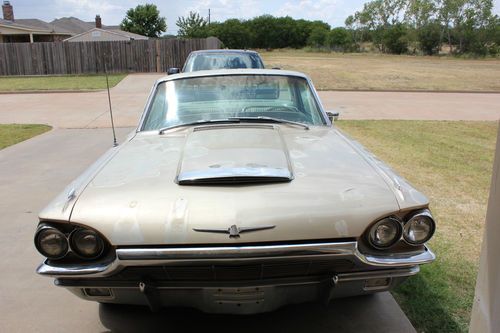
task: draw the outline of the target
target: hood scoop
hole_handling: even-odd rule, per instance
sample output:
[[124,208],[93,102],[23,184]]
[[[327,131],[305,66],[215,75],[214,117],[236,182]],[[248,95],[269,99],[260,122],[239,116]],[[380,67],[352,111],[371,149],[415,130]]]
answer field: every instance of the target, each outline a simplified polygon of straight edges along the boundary
[[293,178],[288,151],[278,129],[273,126],[265,125],[223,125],[221,126],[213,126],[197,127],[188,135],[179,165],[176,182],[180,185],[218,185],[281,182],[290,182]]

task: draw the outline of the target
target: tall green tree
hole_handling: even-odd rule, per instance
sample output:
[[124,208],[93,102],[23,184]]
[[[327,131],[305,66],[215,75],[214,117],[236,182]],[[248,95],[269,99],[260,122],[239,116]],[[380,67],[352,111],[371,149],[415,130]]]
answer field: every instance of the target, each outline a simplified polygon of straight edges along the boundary
[[326,39],[326,44],[333,50],[346,52],[347,51],[352,51],[353,47],[353,42],[352,37],[348,30],[342,27],[338,27],[331,30],[328,35]]
[[439,53],[441,36],[441,25],[437,21],[427,22],[425,25],[419,27],[417,31],[418,40],[420,45],[420,48],[424,54],[429,55],[433,55]]
[[208,30],[210,36],[216,36],[223,42],[224,46],[229,48],[236,49],[241,49],[250,48],[253,44],[253,36],[251,31],[245,22],[237,19],[229,19],[222,23],[211,23]]
[[327,38],[329,33],[329,28],[328,30],[323,27],[316,26],[318,27],[314,27],[310,34],[308,39],[307,42],[309,46],[317,48],[325,46],[327,42]]
[[280,28],[277,23],[276,18],[270,15],[263,15],[256,17],[249,21],[248,26],[252,31],[255,37],[255,43],[252,47],[269,49],[270,48],[275,48],[282,43],[279,36],[279,30]]
[[[495,33],[498,29],[498,22],[492,14],[493,0],[373,0],[364,4],[363,9],[357,12],[346,19],[346,27],[355,32],[351,35],[355,36],[366,32],[372,42],[383,52],[401,51],[405,42],[415,50],[418,45],[425,54],[434,54],[439,50],[443,42],[447,41],[451,53],[470,53],[479,54],[496,53],[499,44],[495,40]],[[439,40],[435,42],[439,31]]]
[[204,38],[208,37],[208,21],[204,18],[199,15],[199,13],[193,12],[190,11],[187,17],[179,17],[176,22],[178,29],[178,36],[185,38]]
[[404,16],[404,21],[412,27],[417,29],[427,24],[434,19],[437,13],[437,0],[407,0]]
[[158,37],[167,30],[167,26],[165,18],[160,16],[160,13],[155,4],[146,4],[144,5],[139,5],[134,8],[131,8],[127,11],[126,16],[121,22],[120,27],[122,30],[150,37]]
[[365,3],[362,10],[354,14],[354,19],[362,28],[367,30],[371,34],[371,39],[378,49],[385,53],[386,49],[386,43],[384,41],[388,39],[388,36],[393,36],[395,31],[402,30],[399,28],[387,33],[387,30],[392,26],[401,23],[404,11],[407,6],[406,0],[375,0]]
[[398,54],[402,54],[407,52],[408,48],[408,40],[407,29],[406,25],[401,23],[397,23],[390,26],[383,30],[382,37],[382,43],[385,50],[390,53]]

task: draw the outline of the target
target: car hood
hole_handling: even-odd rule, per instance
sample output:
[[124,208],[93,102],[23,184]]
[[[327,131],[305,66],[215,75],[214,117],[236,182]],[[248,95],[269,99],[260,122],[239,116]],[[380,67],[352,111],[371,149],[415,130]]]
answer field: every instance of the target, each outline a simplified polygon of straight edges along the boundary
[[[140,133],[124,144],[93,173],[78,193],[70,217],[71,223],[83,224],[98,230],[114,245],[142,245],[244,243],[309,240],[359,237],[373,221],[408,206],[424,206],[428,202],[418,191],[401,189],[402,180],[391,182],[392,175],[372,161],[370,156],[334,128],[326,127],[314,127],[308,130],[290,125],[236,125],[206,126],[173,130],[161,135],[150,132]],[[239,238],[220,231],[229,230],[234,224],[239,228],[263,228],[252,232],[241,233]],[[182,183],[187,173],[193,182]],[[411,193],[403,201],[398,195]]]

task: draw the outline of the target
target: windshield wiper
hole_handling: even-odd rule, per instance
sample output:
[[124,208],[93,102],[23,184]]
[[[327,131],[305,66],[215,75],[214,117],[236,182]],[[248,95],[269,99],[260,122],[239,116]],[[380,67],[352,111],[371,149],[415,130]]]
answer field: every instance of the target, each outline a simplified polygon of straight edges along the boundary
[[264,116],[260,116],[256,117],[234,117],[228,118],[229,120],[248,121],[267,122],[282,123],[299,126],[304,128],[305,130],[309,130],[309,126],[303,123],[287,120],[276,118]]
[[222,123],[239,123],[240,121],[239,119],[235,118],[226,118],[224,119],[203,120],[202,120],[191,122],[175,125],[167,127],[164,127],[160,129],[158,134],[162,135],[165,131],[178,128],[205,124]]

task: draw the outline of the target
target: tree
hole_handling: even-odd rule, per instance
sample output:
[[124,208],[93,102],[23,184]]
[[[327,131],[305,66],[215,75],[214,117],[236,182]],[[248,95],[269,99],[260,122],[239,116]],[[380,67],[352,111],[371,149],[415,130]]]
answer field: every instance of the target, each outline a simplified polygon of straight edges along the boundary
[[494,16],[492,14],[493,4],[493,0],[470,0],[465,2],[462,9],[463,13],[463,17],[460,24],[455,24],[457,32],[459,44],[459,49],[461,53],[473,53],[479,55],[486,55],[488,51],[488,44],[490,44],[488,30],[494,20]]
[[382,36],[382,42],[384,49],[391,53],[397,54],[401,54],[406,53],[408,48],[407,29],[405,25],[401,23],[397,23],[388,27],[383,31]]
[[441,32],[441,25],[437,22],[429,22],[423,26],[418,29],[418,39],[420,47],[424,54],[429,55],[437,54],[440,48]]
[[160,16],[159,10],[157,8],[155,4],[146,4],[144,5],[139,5],[134,8],[131,8],[127,11],[126,16],[121,22],[120,27],[122,30],[150,37],[159,37],[161,33],[166,31],[167,27],[165,18]]
[[319,27],[314,27],[309,36],[307,42],[309,46],[317,48],[321,47],[326,45],[327,37],[330,31],[324,28],[325,27],[321,27],[317,26]]
[[207,20],[199,15],[199,13],[193,12],[190,11],[188,17],[179,17],[176,22],[178,28],[178,36],[185,38],[204,38],[208,37],[208,24]]
[[278,45],[282,44],[279,38],[279,32],[280,27],[277,25],[276,18],[270,15],[262,15],[252,19],[248,23],[249,28],[250,28],[254,35],[255,41],[253,47],[259,48],[263,48],[267,49],[274,48]]
[[378,49],[384,52],[386,47],[384,40],[388,38],[386,34],[391,37],[393,32],[387,32],[388,29],[400,23],[401,19],[405,16],[402,13],[407,5],[407,0],[376,0],[365,3],[362,10],[354,14],[354,21],[349,20],[351,24],[355,22],[363,29],[367,31],[371,37],[371,39]]
[[405,22],[415,29],[418,29],[423,26],[429,23],[436,16],[437,12],[437,5],[436,0],[408,0],[405,12],[404,17]]
[[498,18],[492,14],[493,0],[373,0],[364,4],[363,9],[350,16],[346,19],[345,24],[351,33],[355,44],[369,40],[383,52],[391,52],[395,53],[406,52],[409,45],[415,50],[417,46],[426,54],[435,54],[440,50],[442,43],[446,41],[449,45],[450,53],[469,53],[478,55],[497,54],[499,50],[499,44],[495,41],[499,28]]
[[209,31],[209,35],[218,37],[223,43],[225,47],[236,49],[242,49],[251,47],[253,40],[252,34],[246,23],[237,19],[229,19],[222,23],[211,23],[211,24],[208,30]]
[[335,28],[330,31],[327,37],[326,44],[331,48],[335,50],[339,50],[344,52],[347,51],[351,51],[353,47],[353,42],[350,33],[344,28],[338,27],[340,28]]

